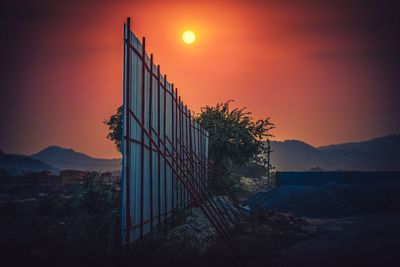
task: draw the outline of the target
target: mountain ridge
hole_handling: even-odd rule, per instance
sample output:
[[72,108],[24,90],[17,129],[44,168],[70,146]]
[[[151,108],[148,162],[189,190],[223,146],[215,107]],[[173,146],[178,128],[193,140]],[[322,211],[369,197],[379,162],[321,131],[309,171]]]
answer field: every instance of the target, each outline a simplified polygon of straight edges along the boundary
[[[400,171],[400,134],[386,135],[388,136],[379,137],[364,141],[344,143],[319,147],[315,147],[300,140],[293,139],[281,141],[271,141],[271,146],[273,150],[271,157],[271,163],[275,166],[277,171],[307,171],[313,168],[318,167],[327,170],[394,171]],[[0,168],[11,169],[15,172],[19,170],[23,172],[32,171],[47,171],[56,172],[69,169],[73,170],[94,171],[102,172],[109,171],[121,171],[121,158],[106,159],[102,158],[96,158],[70,148],[65,148],[58,146],[52,145],[41,150],[29,156],[9,154],[0,151]]]
[[396,134],[392,134],[387,136],[379,137],[375,138],[364,141],[350,142],[346,143],[334,144],[323,146],[318,147],[319,150],[341,150],[360,149],[360,150],[364,149],[373,150],[377,148],[379,145],[380,149],[377,150],[393,150],[393,144],[397,142],[397,144],[396,148],[400,150],[400,135]]
[[357,142],[343,143],[334,145],[315,147],[298,140],[271,141],[271,146],[274,151],[271,157],[271,161],[278,171],[305,171],[317,167],[327,170],[348,170],[381,171],[400,171],[400,135],[396,134],[375,138],[369,140]]
[[16,175],[31,172],[35,172],[48,171],[56,174],[60,171],[52,166],[37,159],[35,159],[25,155],[11,154],[6,153],[0,150],[0,169],[6,169],[10,174]]
[[32,158],[38,159],[55,167],[61,170],[71,169],[75,170],[104,172],[107,171],[116,171],[121,169],[121,159],[115,158],[111,159],[95,158],[81,152],[78,152],[70,148],[64,148],[57,146],[52,145],[36,153],[31,155]]

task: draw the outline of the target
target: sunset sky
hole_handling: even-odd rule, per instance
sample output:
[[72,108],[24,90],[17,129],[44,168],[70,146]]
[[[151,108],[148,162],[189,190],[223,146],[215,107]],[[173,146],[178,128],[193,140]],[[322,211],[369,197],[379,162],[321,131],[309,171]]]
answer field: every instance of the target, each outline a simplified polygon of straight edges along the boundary
[[[155,62],[176,86],[185,103],[196,113],[203,106],[234,98],[236,106],[245,106],[258,118],[269,116],[278,127],[275,131],[276,139],[299,139],[316,146],[367,139],[400,132],[400,9],[395,6],[396,1],[290,1],[133,1],[77,0],[61,1],[39,0],[35,1],[9,1],[1,6],[0,83],[0,121],[1,129],[0,150],[10,153],[31,154],[52,144],[75,149],[96,157],[120,157],[113,143],[106,139],[107,127],[101,122],[111,115],[122,102],[123,24],[127,16],[131,17],[133,30],[138,37],[146,36],[148,51],[154,54]],[[196,32],[196,41],[190,45],[183,43],[181,37],[185,30]]]

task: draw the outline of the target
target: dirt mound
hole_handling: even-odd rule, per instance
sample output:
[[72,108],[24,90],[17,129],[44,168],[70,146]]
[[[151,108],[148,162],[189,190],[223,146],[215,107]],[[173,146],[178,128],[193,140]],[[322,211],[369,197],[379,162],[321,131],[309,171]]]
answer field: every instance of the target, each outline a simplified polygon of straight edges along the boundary
[[393,203],[399,203],[400,197],[400,186],[396,184],[366,185],[349,185],[343,184],[329,183],[322,186],[280,186],[268,192],[262,192],[255,195],[249,199],[247,203],[252,209],[259,208],[284,212],[291,212],[299,216],[322,218],[333,218],[351,216],[355,216],[363,214],[385,212],[395,212],[399,211],[399,207]]
[[325,218],[334,217],[353,216],[361,213],[360,210],[335,194],[321,187],[299,186],[281,186],[268,192],[258,194],[249,200],[248,203],[253,209],[257,207],[269,210],[275,210],[283,212],[290,212],[300,216]]

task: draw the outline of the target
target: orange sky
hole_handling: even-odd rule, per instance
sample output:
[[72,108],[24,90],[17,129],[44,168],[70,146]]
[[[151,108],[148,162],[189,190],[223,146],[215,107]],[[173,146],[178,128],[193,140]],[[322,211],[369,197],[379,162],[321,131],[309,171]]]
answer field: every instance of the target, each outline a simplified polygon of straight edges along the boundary
[[[12,33],[6,57],[11,63],[5,69],[8,78],[0,85],[7,90],[2,92],[1,123],[7,126],[3,133],[0,149],[7,152],[31,154],[51,144],[69,147],[97,157],[119,157],[113,143],[106,139],[107,129],[101,122],[113,113],[122,101],[122,33],[125,16],[132,16],[132,28],[138,37],[146,35],[148,51],[154,54],[156,64],[160,64],[162,72],[177,86],[184,102],[197,113],[201,106],[214,104],[220,101],[235,99],[235,105],[247,107],[258,118],[269,116],[277,126],[274,133],[278,139],[299,139],[316,146],[363,139],[399,132],[399,119],[394,115],[397,111],[398,65],[392,65],[399,53],[389,54],[395,49],[398,39],[393,40],[379,30],[387,24],[377,24],[381,17],[376,15],[373,6],[360,7],[357,3],[337,2],[331,4],[305,0],[301,5],[296,1],[170,1],[74,1],[56,5],[49,1],[41,0],[38,5],[23,6],[30,11],[22,14],[19,7],[12,6],[8,20],[15,28],[6,32]],[[196,42],[189,46],[182,42],[181,33],[189,28],[196,33]]]

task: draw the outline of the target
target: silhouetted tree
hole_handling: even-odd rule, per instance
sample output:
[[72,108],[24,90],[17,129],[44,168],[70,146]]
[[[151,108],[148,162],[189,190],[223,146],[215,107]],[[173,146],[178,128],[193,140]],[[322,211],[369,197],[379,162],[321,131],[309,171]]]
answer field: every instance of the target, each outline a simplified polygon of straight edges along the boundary
[[107,138],[114,142],[119,152],[122,153],[122,129],[123,117],[122,119],[123,113],[123,106],[121,106],[117,109],[117,113],[113,115],[108,119],[104,120],[103,123],[107,125],[109,130],[109,132],[107,136]]
[[[214,106],[206,106],[202,108],[200,113],[194,118],[209,133],[209,159],[211,163],[209,173],[209,178],[218,177],[223,178],[228,185],[233,186],[239,184],[238,179],[231,176],[230,172],[234,164],[240,166],[248,164],[249,167],[256,165],[260,168],[265,168],[265,172],[270,171],[270,166],[268,154],[270,151],[270,147],[265,145],[264,140],[272,136],[269,131],[276,127],[270,122],[270,118],[255,120],[251,117],[252,113],[246,111],[246,108],[231,108],[232,99],[228,101],[219,103]],[[112,140],[116,145],[118,151],[122,152],[122,113],[123,109],[121,105],[113,116],[103,122],[109,127],[108,139]]]
[[270,118],[255,120],[251,117],[252,112],[246,112],[246,108],[230,108],[231,100],[225,102],[219,103],[215,106],[207,106],[202,108],[200,114],[195,118],[209,133],[209,159],[211,164],[210,177],[217,176],[223,178],[229,185],[233,186],[239,184],[238,177],[234,178],[229,174],[233,164],[238,165],[254,164],[258,165],[265,166],[267,162],[265,157],[266,147],[263,141],[267,138],[271,136],[269,132],[275,126],[270,122]]

